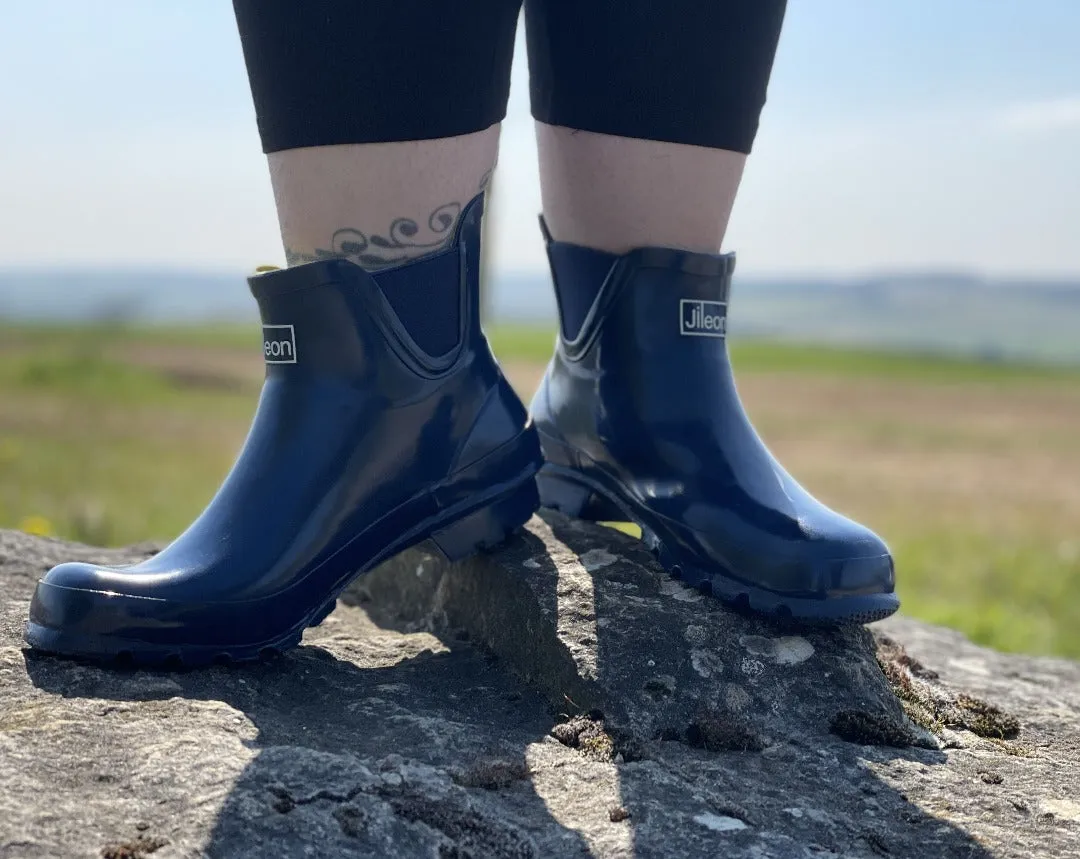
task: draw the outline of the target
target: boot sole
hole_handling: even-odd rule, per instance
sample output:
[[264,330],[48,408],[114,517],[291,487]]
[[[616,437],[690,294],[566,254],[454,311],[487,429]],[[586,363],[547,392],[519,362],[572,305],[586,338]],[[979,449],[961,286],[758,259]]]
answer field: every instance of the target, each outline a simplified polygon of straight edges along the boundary
[[899,607],[899,598],[893,592],[822,598],[792,597],[752,585],[732,575],[726,570],[706,570],[697,565],[685,563],[673,549],[674,540],[665,539],[662,523],[651,524],[629,503],[605,490],[602,486],[573,470],[546,463],[537,476],[541,505],[561,512],[569,516],[594,521],[629,521],[641,529],[642,541],[657,561],[669,574],[705,594],[713,596],[732,608],[780,619],[791,619],[813,623],[854,624],[870,623],[892,615]]
[[498,545],[522,527],[540,506],[534,471],[510,483],[501,485],[481,499],[471,499],[469,503],[421,523],[337,585],[325,603],[284,634],[268,641],[226,646],[194,645],[159,645],[127,638],[66,632],[29,621],[24,634],[25,641],[34,648],[52,654],[120,666],[184,669],[216,664],[244,663],[271,658],[299,645],[305,629],[319,625],[334,609],[341,592],[359,577],[403,551],[428,540],[447,561],[456,562]]

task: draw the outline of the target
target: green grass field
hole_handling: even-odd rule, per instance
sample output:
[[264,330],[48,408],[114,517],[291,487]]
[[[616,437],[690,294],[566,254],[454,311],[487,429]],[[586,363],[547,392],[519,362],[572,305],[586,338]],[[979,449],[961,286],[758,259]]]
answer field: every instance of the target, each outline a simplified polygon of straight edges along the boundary
[[[906,613],[960,628],[977,640],[1003,649],[1080,657],[1080,371],[752,342],[733,349],[741,392],[756,424],[776,454],[805,485],[829,503],[884,533],[897,555],[900,591]],[[195,329],[0,327],[0,527],[23,528],[91,543],[115,545],[176,535],[199,512],[225,474],[245,434],[262,373],[258,329],[223,326]],[[551,331],[504,326],[492,332],[493,346],[524,396],[529,396],[552,346]]]

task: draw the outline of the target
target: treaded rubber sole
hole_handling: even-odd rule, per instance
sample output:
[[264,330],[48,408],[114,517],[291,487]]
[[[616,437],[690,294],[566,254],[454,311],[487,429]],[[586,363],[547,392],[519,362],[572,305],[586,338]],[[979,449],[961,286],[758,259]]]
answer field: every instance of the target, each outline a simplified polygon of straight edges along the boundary
[[353,581],[402,551],[428,540],[450,562],[455,562],[496,546],[527,523],[540,504],[534,473],[478,502],[474,499],[466,508],[452,511],[418,526],[339,584],[325,602],[285,634],[264,642],[226,646],[186,645],[161,645],[113,636],[70,633],[31,622],[26,625],[24,638],[33,648],[51,654],[126,667],[148,667],[180,670],[216,664],[246,663],[273,657],[299,645],[305,629],[319,625],[335,609],[338,596]]
[[684,562],[660,535],[627,503],[614,497],[598,485],[570,469],[546,463],[537,476],[541,505],[561,512],[569,516],[594,521],[629,521],[641,528],[642,541],[659,563],[669,574],[705,594],[713,596],[734,609],[785,620],[796,620],[809,623],[860,624],[870,623],[892,615],[899,607],[899,600],[895,592],[823,598],[792,597],[752,585],[723,571],[711,571]]

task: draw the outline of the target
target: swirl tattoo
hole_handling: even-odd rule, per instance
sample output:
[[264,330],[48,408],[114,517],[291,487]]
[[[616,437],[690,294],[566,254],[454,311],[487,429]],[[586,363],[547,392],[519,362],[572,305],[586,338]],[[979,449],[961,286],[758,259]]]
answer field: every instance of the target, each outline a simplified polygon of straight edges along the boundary
[[[311,253],[286,248],[286,258],[290,266],[313,261],[336,258],[350,259],[369,271],[375,271],[403,263],[418,256],[441,249],[448,244],[463,209],[462,202],[450,202],[437,207],[427,218],[427,231],[422,231],[418,221],[408,217],[398,217],[392,221],[385,235],[369,234],[355,228],[340,228],[333,233],[329,248],[317,248]],[[486,191],[492,174],[489,169],[481,179],[479,191]]]

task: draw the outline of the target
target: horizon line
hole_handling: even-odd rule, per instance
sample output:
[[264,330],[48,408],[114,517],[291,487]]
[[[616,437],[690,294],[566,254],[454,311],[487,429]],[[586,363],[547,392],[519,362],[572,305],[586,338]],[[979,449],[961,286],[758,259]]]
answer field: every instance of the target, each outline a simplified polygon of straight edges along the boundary
[[[876,280],[919,278],[963,279],[975,281],[992,282],[1025,280],[1030,282],[1080,284],[1080,270],[1072,272],[1027,272],[1021,271],[989,272],[973,268],[937,266],[914,266],[908,267],[884,266],[850,271],[829,271],[812,269],[775,271],[753,270],[734,273],[735,280],[780,281],[810,280],[854,283]],[[255,264],[248,268],[157,262],[134,263],[125,262],[115,263],[63,264],[31,263],[0,264],[0,276],[57,274],[80,275],[195,275],[203,277],[245,277],[255,273]],[[508,268],[496,267],[491,274],[497,279],[537,279],[549,276],[547,268]]]

